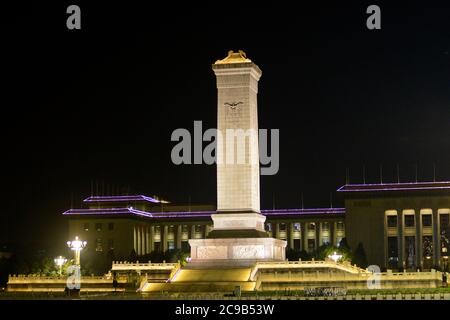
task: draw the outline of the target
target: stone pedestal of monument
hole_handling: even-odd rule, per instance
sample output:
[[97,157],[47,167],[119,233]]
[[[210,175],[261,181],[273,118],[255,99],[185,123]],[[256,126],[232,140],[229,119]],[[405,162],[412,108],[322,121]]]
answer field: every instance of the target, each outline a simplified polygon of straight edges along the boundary
[[267,233],[264,229],[265,216],[255,213],[227,213],[225,214],[214,214],[212,217],[214,224],[214,229],[209,235],[207,239],[190,239],[189,243],[191,247],[191,262],[194,264],[201,264],[207,266],[246,266],[251,265],[259,261],[281,261],[285,260],[285,253],[286,241],[281,240],[268,237]]

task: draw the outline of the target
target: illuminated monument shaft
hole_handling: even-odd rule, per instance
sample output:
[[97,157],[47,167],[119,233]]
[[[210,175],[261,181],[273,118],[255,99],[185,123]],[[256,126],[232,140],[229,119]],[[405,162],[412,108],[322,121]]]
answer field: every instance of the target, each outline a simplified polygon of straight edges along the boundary
[[[259,212],[260,208],[259,189],[259,177],[258,126],[257,103],[258,82],[261,75],[260,68],[240,54],[235,54],[236,58],[230,53],[229,57],[214,63],[213,68],[217,79],[218,99],[218,130],[222,135],[222,139],[218,140],[217,151],[217,159],[221,159],[217,165],[217,212],[229,211],[246,212]],[[245,156],[244,161],[238,161],[239,155]],[[234,135],[240,135],[236,140]]]
[[265,216],[260,214],[259,181],[258,117],[257,110],[257,102],[258,82],[262,73],[258,66],[245,57],[245,53],[240,50],[237,54],[231,51],[225,59],[217,61],[212,67],[217,78],[218,100],[218,132],[219,136],[217,146],[217,213],[211,216],[214,223],[213,230],[206,239],[190,239],[192,261],[225,265],[241,265],[253,263],[257,261],[278,260],[284,260],[285,254],[286,241],[269,238],[264,228]]

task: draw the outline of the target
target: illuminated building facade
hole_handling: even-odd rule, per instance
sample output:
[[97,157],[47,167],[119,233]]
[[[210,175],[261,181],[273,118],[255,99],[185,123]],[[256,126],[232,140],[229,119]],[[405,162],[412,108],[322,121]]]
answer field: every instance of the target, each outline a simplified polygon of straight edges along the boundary
[[[369,264],[376,264],[382,268],[393,269],[404,268],[410,270],[448,267],[450,199],[450,182],[429,182],[420,183],[346,185],[338,189],[338,194],[342,196],[345,202],[345,208],[289,209],[260,210],[266,218],[265,227],[269,236],[287,241],[287,249],[306,252],[313,254],[318,247],[326,243],[337,245],[344,236],[351,248],[356,248],[359,243],[363,245]],[[104,253],[112,249],[117,259],[127,259],[133,249],[139,257],[154,252],[163,252],[174,249],[181,249],[189,253],[189,239],[205,239],[212,230],[211,214],[216,212],[214,206],[163,204],[159,200],[143,196],[94,196],[84,200],[86,208],[69,210],[64,213],[69,219],[69,238],[79,236],[88,241],[88,250]]]
[[[90,197],[84,200],[86,208],[82,209],[71,209],[63,213],[69,217],[69,237],[79,236],[88,242],[87,250],[103,253],[113,250],[115,257],[127,259],[133,249],[139,257],[154,252],[165,252],[169,250],[178,249],[189,252],[189,239],[205,239],[212,230],[213,223],[210,216],[216,212],[214,206],[188,206],[169,204],[162,204],[157,200],[149,197],[139,196],[98,196]],[[327,243],[337,245],[345,237],[344,208],[321,208],[319,209],[294,209],[260,210],[266,218],[265,226],[268,236],[287,241],[287,247],[296,251],[305,250],[308,254],[313,254],[319,246]]]
[[346,211],[346,237],[350,246],[355,247],[359,242],[363,243],[369,263],[378,265],[390,269],[402,268],[410,270],[423,269],[430,269],[434,267],[448,268],[449,230],[450,200],[450,182],[426,182],[422,183],[408,183],[347,185],[340,188],[337,192],[344,196]]

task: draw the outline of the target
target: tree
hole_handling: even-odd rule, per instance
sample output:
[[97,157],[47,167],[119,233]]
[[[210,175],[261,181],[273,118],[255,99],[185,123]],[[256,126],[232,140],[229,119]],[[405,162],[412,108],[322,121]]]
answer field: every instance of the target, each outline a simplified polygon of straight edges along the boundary
[[348,244],[346,238],[342,238],[338,246],[339,253],[343,255],[342,259],[340,260],[347,261],[352,261],[353,254],[352,253],[351,247]]
[[286,248],[286,259],[288,259],[290,261],[294,261],[298,260],[298,252],[293,249],[289,248]]
[[6,286],[6,284],[8,280],[8,276],[10,273],[11,266],[9,260],[5,258],[0,258],[0,286]]
[[312,257],[304,250],[299,251],[294,249],[286,248],[286,258],[290,261],[297,261],[300,259],[303,261],[311,260]]
[[362,268],[367,268],[368,264],[366,255],[362,242],[358,243],[357,247],[353,253],[352,264],[356,264],[358,266]]
[[190,254],[179,249],[176,249],[172,250],[168,250],[165,254],[163,259],[170,263],[174,263],[180,261],[181,264],[184,265],[187,263],[187,259],[190,255]]
[[343,256],[338,260],[341,262],[346,261],[350,261],[351,259],[351,255],[350,251],[345,245],[341,247],[341,246],[337,247],[330,244],[323,244],[323,245],[319,247],[316,253],[316,259],[319,260],[327,260],[329,256],[334,254],[335,252],[339,254]]
[[137,254],[134,248],[133,248],[130,254],[130,262],[136,262],[137,260]]
[[106,258],[106,262],[109,267],[112,267],[112,264],[115,260],[115,254],[113,249],[110,249],[107,253]]
[[345,249],[350,251],[351,249],[345,237],[341,239],[338,245],[341,249],[345,250]]

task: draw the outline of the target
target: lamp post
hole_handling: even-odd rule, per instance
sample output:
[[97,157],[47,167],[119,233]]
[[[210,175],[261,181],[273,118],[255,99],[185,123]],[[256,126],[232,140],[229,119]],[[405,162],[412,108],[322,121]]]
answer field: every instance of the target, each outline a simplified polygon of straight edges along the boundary
[[88,242],[79,240],[78,236],[76,236],[74,241],[68,241],[67,244],[70,249],[74,251],[75,259],[75,265],[80,265],[80,253],[82,249],[86,246],[87,243]]
[[446,246],[442,246],[441,253],[442,260],[443,264],[443,271],[445,272],[447,271],[448,263],[448,250]]
[[67,261],[68,260],[61,256],[58,257],[53,260],[58,267],[59,269],[59,274],[61,277],[62,273],[62,267]]
[[336,264],[338,260],[342,258],[342,255],[338,254],[335,251],[333,254],[328,256],[328,258],[329,258],[335,262]]

